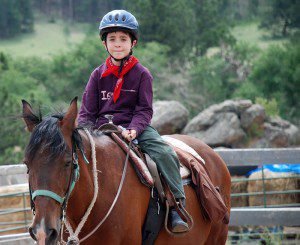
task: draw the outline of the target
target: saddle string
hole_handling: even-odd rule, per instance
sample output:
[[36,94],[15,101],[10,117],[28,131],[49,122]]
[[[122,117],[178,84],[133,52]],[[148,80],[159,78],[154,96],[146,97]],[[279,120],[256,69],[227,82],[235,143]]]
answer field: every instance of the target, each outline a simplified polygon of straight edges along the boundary
[[95,188],[94,189],[94,197],[88,209],[82,219],[75,232],[73,230],[70,224],[67,219],[63,222],[61,230],[61,240],[63,244],[67,244],[67,243],[63,241],[63,224],[65,223],[67,229],[70,235],[68,238],[68,242],[72,241],[76,243],[77,244],[84,241],[88,238],[99,229],[99,227],[103,224],[110,214],[114,207],[117,201],[122,189],[124,183],[129,157],[129,153],[131,148],[132,142],[130,141],[126,158],[123,171],[122,176],[118,190],[114,200],[110,208],[107,213],[104,217],[94,229],[87,235],[80,240],[79,240],[78,236],[92,209],[95,203],[98,193],[98,174],[96,164],[95,142],[94,141],[91,135],[88,130],[84,128],[84,130],[88,137],[91,144],[92,152],[93,171],[94,183]]

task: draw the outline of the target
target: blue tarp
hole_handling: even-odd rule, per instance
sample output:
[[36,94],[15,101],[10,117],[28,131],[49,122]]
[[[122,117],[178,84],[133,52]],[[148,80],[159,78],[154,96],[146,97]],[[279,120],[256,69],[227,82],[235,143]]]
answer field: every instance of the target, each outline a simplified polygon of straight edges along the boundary
[[[272,165],[263,165],[264,169],[268,169],[269,171],[281,173],[286,173],[290,172],[293,173],[300,174],[300,164],[274,164]],[[261,171],[262,167],[260,167],[258,168],[253,170],[247,173],[247,176],[255,172]]]

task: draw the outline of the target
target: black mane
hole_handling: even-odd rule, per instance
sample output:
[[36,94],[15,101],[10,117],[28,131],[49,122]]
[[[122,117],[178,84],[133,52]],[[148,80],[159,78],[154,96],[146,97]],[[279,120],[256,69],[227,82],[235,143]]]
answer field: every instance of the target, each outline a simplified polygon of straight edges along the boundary
[[49,158],[55,158],[61,156],[67,150],[67,146],[59,126],[59,121],[63,119],[64,114],[54,115],[45,117],[39,124],[37,124],[32,133],[30,139],[28,146],[26,148],[25,154],[32,159],[38,150],[42,151],[46,150],[49,151]]
[[[25,150],[25,154],[29,160],[32,160],[35,155],[38,151],[42,151],[47,150],[49,153],[48,159],[50,160],[62,156],[67,149],[67,145],[65,141],[59,125],[59,121],[63,119],[65,113],[60,113],[42,118],[41,112],[38,117],[34,115],[30,117],[36,124],[36,126],[31,134],[29,142]],[[90,132],[92,136],[97,137],[104,135],[100,132],[92,130],[94,125],[88,124],[81,126],[75,128],[72,134],[72,138],[73,146],[80,150],[81,154],[84,154],[84,149],[81,136],[78,131],[84,127]],[[28,117],[28,115],[23,115],[23,117]]]

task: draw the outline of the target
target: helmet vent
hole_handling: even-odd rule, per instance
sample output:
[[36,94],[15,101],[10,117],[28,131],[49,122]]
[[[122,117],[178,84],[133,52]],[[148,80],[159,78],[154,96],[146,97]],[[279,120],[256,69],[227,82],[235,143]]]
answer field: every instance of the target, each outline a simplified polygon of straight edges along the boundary
[[118,21],[119,19],[119,14],[116,14],[115,17],[115,21]]
[[112,21],[112,15],[109,15],[109,21]]

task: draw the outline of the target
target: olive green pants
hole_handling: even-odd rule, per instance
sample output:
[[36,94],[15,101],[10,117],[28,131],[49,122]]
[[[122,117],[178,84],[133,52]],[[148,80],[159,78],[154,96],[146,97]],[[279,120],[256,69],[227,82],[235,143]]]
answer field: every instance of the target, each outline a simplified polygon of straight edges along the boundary
[[153,127],[149,126],[137,138],[142,151],[148,154],[151,158],[157,165],[158,170],[160,171],[167,182],[176,199],[177,198],[185,198],[185,196],[182,182],[179,169],[180,168],[180,164],[176,154],[172,148],[166,143],[164,141],[157,131]]

